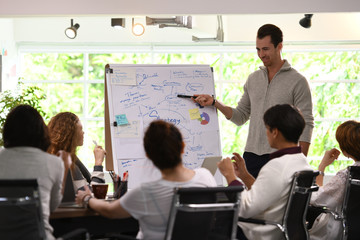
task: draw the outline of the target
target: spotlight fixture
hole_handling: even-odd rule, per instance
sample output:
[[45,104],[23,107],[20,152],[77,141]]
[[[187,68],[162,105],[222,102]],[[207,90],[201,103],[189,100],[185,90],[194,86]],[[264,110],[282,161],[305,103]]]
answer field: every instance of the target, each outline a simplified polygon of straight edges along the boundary
[[220,15],[218,15],[217,18],[218,25],[217,34],[215,38],[201,38],[194,36],[192,36],[192,41],[197,42],[214,42],[212,41],[219,42],[224,42],[224,34],[223,27],[222,16]]
[[132,33],[136,36],[140,36],[144,34],[145,30],[144,26],[140,23],[134,23],[134,18],[132,18]]
[[159,25],[159,28],[170,27],[182,27],[190,29],[192,28],[192,17],[190,16],[177,16],[173,18],[154,18],[146,17],[146,25]]
[[73,19],[71,19],[71,26],[67,28],[66,27],[65,34],[68,38],[73,39],[77,36],[77,30],[78,30],[80,26],[77,22],[74,26],[73,21]]
[[125,18],[111,18],[111,26],[115,28],[125,28]]
[[306,28],[310,28],[311,26],[311,19],[313,15],[314,14],[303,14],[306,16],[300,20],[299,23],[302,27]]

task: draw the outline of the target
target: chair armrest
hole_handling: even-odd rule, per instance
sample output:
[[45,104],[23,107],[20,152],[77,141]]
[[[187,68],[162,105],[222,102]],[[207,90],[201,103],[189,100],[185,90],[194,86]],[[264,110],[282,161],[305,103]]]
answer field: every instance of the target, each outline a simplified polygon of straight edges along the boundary
[[343,219],[342,215],[334,211],[333,211],[325,206],[316,206],[310,205],[308,208],[308,213],[309,211],[317,213],[317,215],[320,215],[322,213],[326,213],[331,214],[334,218],[336,220],[341,220]]
[[88,229],[83,228],[79,228],[65,234],[58,238],[56,239],[59,240],[75,239],[90,240],[90,236],[87,230]]
[[[131,236],[118,233],[113,233],[109,234],[105,234],[104,239],[119,240],[139,240],[138,238]],[[98,239],[97,237],[96,239]],[[103,239],[102,237],[101,239]]]
[[276,226],[277,227],[283,232],[284,232],[285,228],[280,223],[264,220],[257,219],[247,218],[238,217],[238,221],[241,222],[251,223],[256,224],[267,225],[267,224]]
[[305,187],[301,187],[297,186],[296,185],[295,190],[297,193],[306,194],[310,192],[313,192],[318,191],[319,187],[317,186]]
[[309,192],[314,192],[319,190],[319,186],[315,185],[317,186],[311,186],[309,190]]
[[216,209],[220,210],[220,209],[224,210],[224,211],[233,209],[237,207],[237,203],[215,203],[213,204],[181,204],[179,205],[179,209],[180,211],[191,212],[203,212],[212,211],[212,209]]
[[326,206],[316,205],[318,206],[313,205],[309,205],[308,208],[308,210],[310,210],[322,213],[326,211],[328,208]]
[[258,224],[260,224],[265,225],[266,224],[265,220],[255,219],[250,218],[246,218],[238,217],[238,221],[243,222]]

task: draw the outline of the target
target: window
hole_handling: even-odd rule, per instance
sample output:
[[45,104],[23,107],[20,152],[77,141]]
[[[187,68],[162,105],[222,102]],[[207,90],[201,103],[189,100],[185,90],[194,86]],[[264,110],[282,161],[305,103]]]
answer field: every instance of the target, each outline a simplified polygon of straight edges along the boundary
[[[155,45],[148,45],[105,48],[98,47],[82,49],[67,47],[57,50],[52,47],[41,47],[41,49],[27,46],[20,47],[21,61],[21,76],[24,83],[29,84],[35,84],[44,89],[48,97],[47,102],[43,103],[44,110],[48,113],[48,120],[57,113],[63,111],[70,111],[76,113],[80,118],[84,126],[85,136],[84,147],[80,148],[79,155],[88,168],[93,166],[92,140],[96,140],[99,144],[104,145],[104,66],[109,63],[138,64],[208,64],[213,67],[217,98],[228,105],[235,107],[243,92],[242,87],[250,73],[256,70],[262,63],[258,58],[253,44],[239,45],[204,46],[200,45],[188,46],[161,46]],[[312,89],[314,108],[315,126],[308,158],[315,169],[321,160],[325,150],[338,147],[335,137],[336,128],[340,123],[349,119],[360,120],[360,62],[359,49],[340,49],[341,45],[334,45],[332,50],[312,50],[305,44],[297,48],[285,45],[283,56],[301,73],[306,76]],[[247,138],[248,124],[238,127],[225,119],[223,115],[219,113],[222,151],[224,155],[229,155],[234,151],[242,153]],[[342,157],[337,161],[329,168],[330,172],[334,173],[352,163]]]

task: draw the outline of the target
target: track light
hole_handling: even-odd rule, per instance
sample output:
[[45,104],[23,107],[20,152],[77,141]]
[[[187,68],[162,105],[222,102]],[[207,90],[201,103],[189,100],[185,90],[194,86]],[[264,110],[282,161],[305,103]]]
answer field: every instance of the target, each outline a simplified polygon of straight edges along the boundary
[[303,14],[306,16],[300,20],[299,23],[302,27],[306,28],[310,28],[311,26],[311,19],[313,15],[314,14]]
[[192,17],[190,16],[177,16],[173,18],[154,18],[146,17],[146,25],[159,25],[159,28],[170,27],[182,27],[190,29],[192,28]]
[[111,26],[115,28],[125,28],[125,19],[123,18],[111,18]]
[[132,18],[132,32],[135,36],[139,36],[143,35],[145,31],[145,27],[142,24],[138,23],[135,24],[134,22],[134,18]]
[[77,36],[77,30],[78,30],[80,26],[77,22],[74,26],[73,23],[73,19],[71,19],[71,26],[68,28],[67,29],[66,27],[65,34],[68,38],[73,39]]

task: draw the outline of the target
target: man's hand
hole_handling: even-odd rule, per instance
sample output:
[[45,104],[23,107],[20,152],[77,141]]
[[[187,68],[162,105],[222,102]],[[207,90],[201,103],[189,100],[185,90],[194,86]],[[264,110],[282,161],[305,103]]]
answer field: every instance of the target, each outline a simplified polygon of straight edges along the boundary
[[255,179],[248,171],[246,167],[245,160],[237,153],[233,153],[233,158],[232,156],[233,162],[235,159],[234,165],[234,169],[236,174],[244,183],[248,189],[251,189],[251,187],[255,181]]
[[194,102],[196,102],[200,104],[202,106],[211,106],[214,100],[214,98],[212,96],[204,94],[199,94],[201,95],[193,95],[197,98],[194,99],[193,97]]
[[239,153],[233,153],[233,155],[232,159],[235,160],[234,165],[235,172],[238,177],[242,179],[249,174],[246,167],[245,160],[241,157]]
[[228,157],[228,158],[223,159],[217,163],[217,165],[219,169],[222,174],[226,179],[229,185],[232,181],[236,180],[236,177],[234,168],[233,164],[232,159]]

